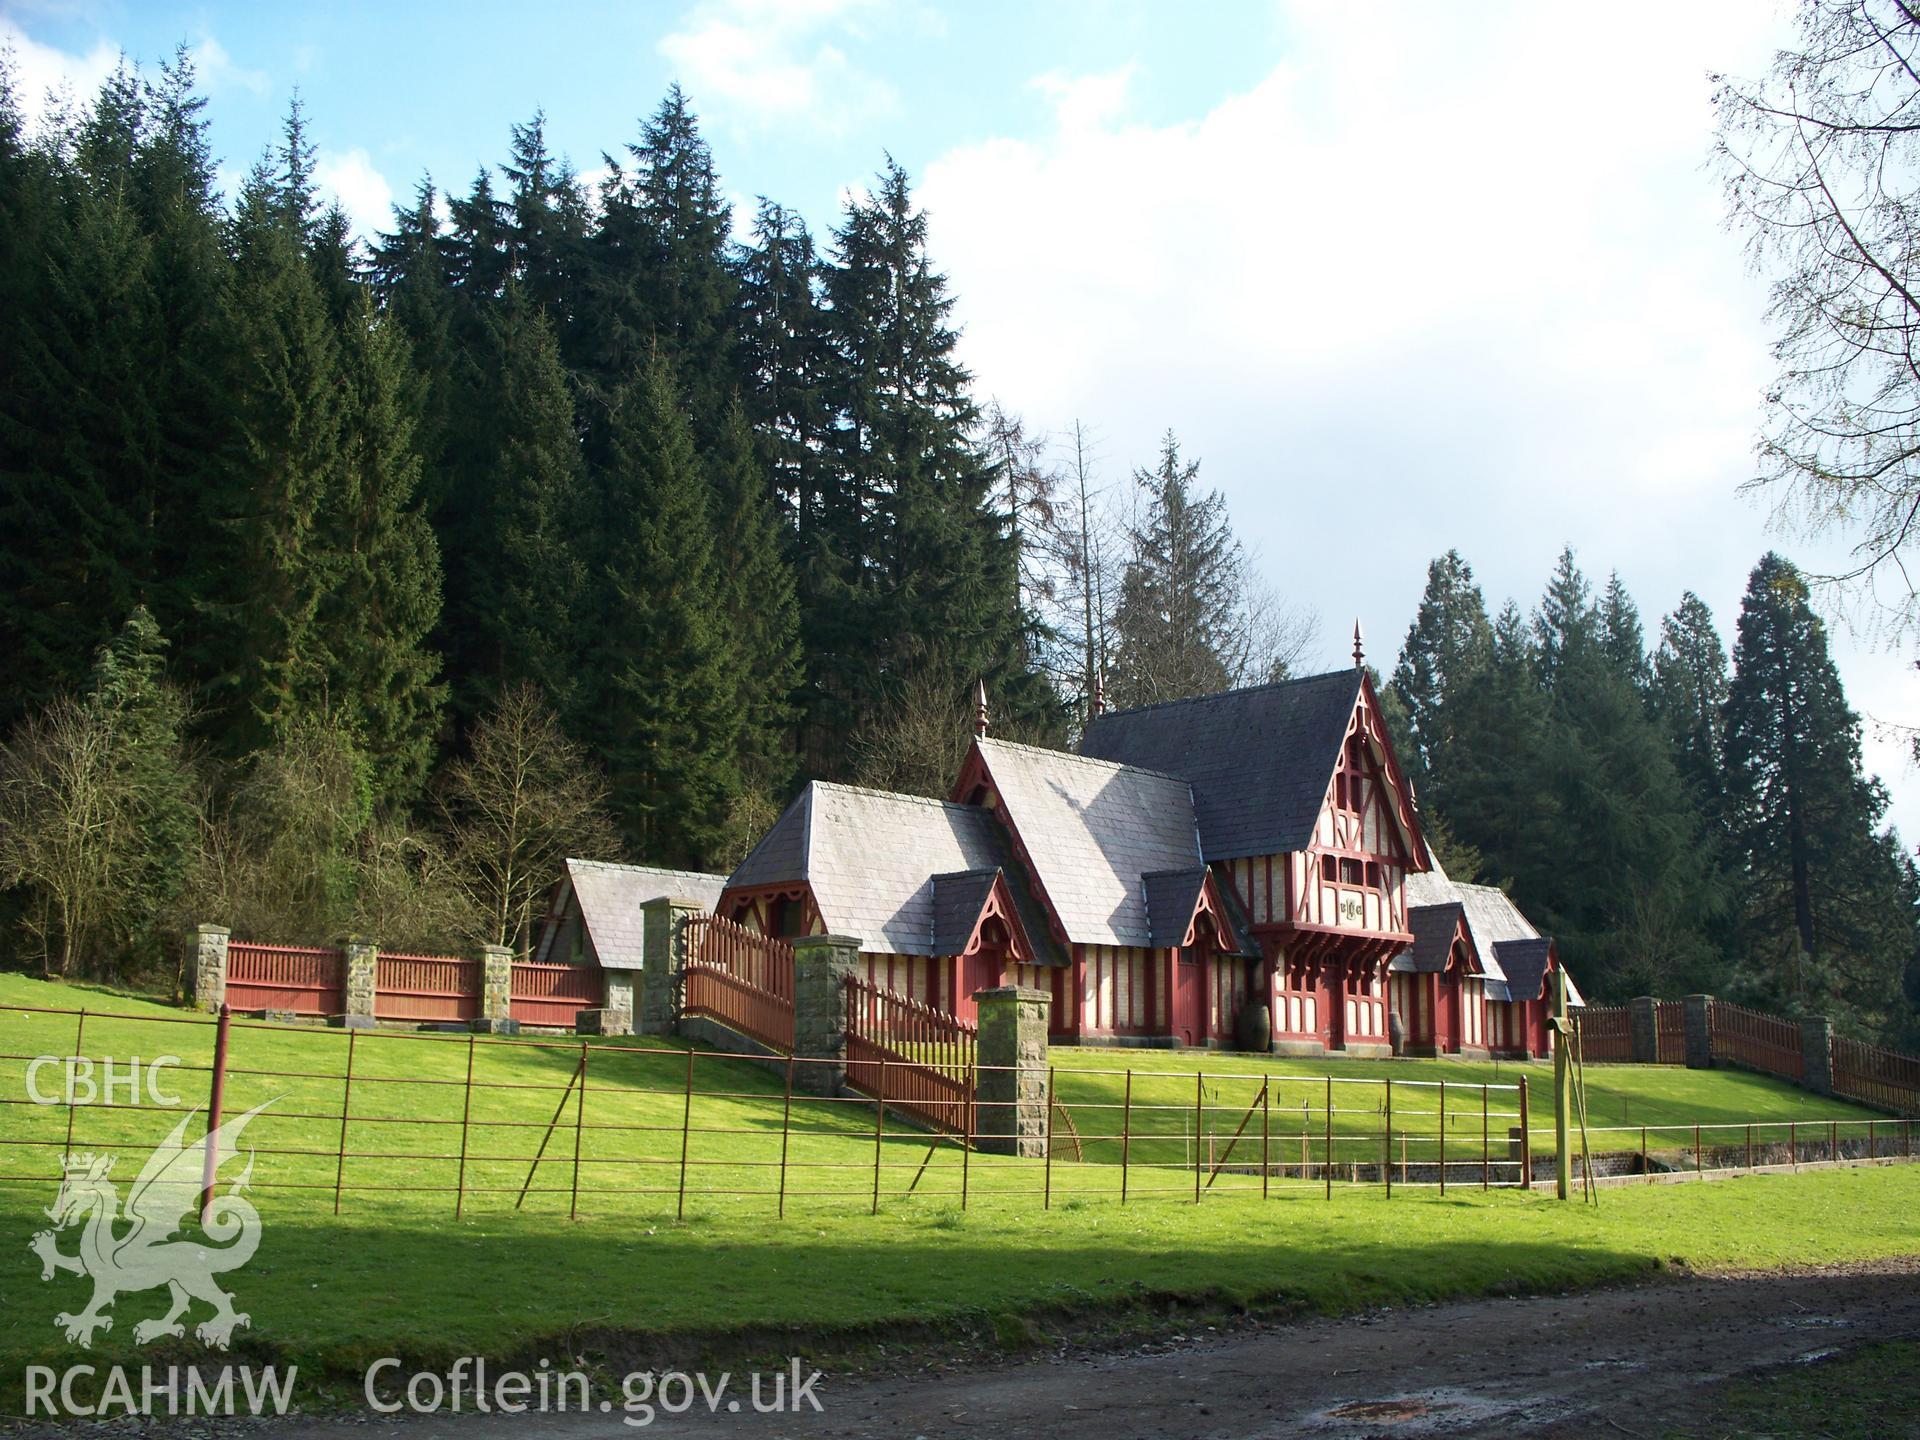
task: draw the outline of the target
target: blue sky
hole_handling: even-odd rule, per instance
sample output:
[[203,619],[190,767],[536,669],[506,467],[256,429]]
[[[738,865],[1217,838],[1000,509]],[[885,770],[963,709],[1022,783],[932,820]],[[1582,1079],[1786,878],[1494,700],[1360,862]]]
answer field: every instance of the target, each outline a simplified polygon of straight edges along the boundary
[[[891,151],[917,180],[979,387],[1048,432],[1087,422],[1107,481],[1119,484],[1170,426],[1219,489],[1272,586],[1322,616],[1321,660],[1339,663],[1354,616],[1365,622],[1372,657],[1390,665],[1434,553],[1453,545],[1469,557],[1495,606],[1510,595],[1531,606],[1563,542],[1598,580],[1617,567],[1645,610],[1650,634],[1689,586],[1711,603],[1729,640],[1747,570],[1772,545],[1812,570],[1837,567],[1843,546],[1771,530],[1765,499],[1743,495],[1770,370],[1765,281],[1748,270],[1708,169],[1710,71],[1755,74],[1790,33],[1781,0],[1634,1],[1603,7],[1512,0],[1210,3],[889,3],[885,0],[711,0],[621,5],[97,4],[84,0],[0,0],[0,25],[31,91],[68,77],[84,95],[120,50],[150,62],[183,40],[197,51],[225,173],[237,177],[273,136],[296,84],[307,103],[323,179],[364,228],[427,173],[456,188],[506,155],[509,124],[544,108],[552,145],[586,172],[626,142],[676,78],[701,114],[728,193],[744,207],[762,193],[799,208],[819,234]],[[1904,833],[1920,839],[1920,787],[1895,726],[1918,720],[1914,668],[1863,608],[1835,616],[1835,648]]]

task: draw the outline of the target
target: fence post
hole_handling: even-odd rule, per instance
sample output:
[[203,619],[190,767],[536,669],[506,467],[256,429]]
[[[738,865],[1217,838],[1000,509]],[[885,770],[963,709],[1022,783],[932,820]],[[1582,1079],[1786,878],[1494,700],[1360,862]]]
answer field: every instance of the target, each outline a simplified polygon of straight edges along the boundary
[[377,1014],[377,987],[378,949],[377,943],[365,936],[349,934],[340,941],[343,954],[343,987],[344,1009],[336,1023],[349,1028],[371,1026]]
[[1630,1061],[1636,1064],[1653,1064],[1658,1062],[1658,1045],[1657,1000],[1653,997],[1642,996],[1633,998],[1628,1001]]
[[1696,1176],[1700,1177],[1703,1173],[1703,1162],[1701,1152],[1701,1125],[1696,1121],[1694,1128],[1694,1149],[1696,1164]]
[[694,1055],[693,1049],[689,1046],[686,1057],[683,1109],[682,1144],[678,1174],[676,1214],[676,1219],[684,1219],[684,1205],[688,1162]]
[[1270,1078],[1263,1078],[1261,1096],[1262,1114],[1262,1200],[1269,1198],[1270,1144]]
[[574,1130],[574,1149],[572,1167],[570,1203],[570,1219],[577,1219],[577,1205],[579,1190],[579,1176],[585,1100],[588,1080],[588,1043],[582,1039],[578,1064],[579,1089],[576,1104],[576,1118]]
[[[201,1225],[206,1225],[214,1191],[219,1158],[219,1145],[214,1138],[222,1123],[224,1102],[224,1087],[228,1053],[230,1010],[223,1002],[219,1008],[215,1042],[215,1051],[210,1079],[208,1110],[199,1210]],[[72,1097],[69,1095],[69,1121],[72,1115]]]
[[[790,1138],[790,1125],[795,1063],[795,1057],[789,1053],[785,1076],[780,1164],[779,1173],[778,1216],[783,1218],[787,1184],[787,1168]],[[964,1173],[964,1155],[963,1151],[963,1177]]]
[[1333,1164],[1334,1131],[1333,1081],[1330,1075],[1326,1079],[1326,1134],[1323,1176],[1326,1199],[1331,1200]]
[[1519,1078],[1518,1100],[1520,1140],[1521,1186],[1522,1190],[1530,1190],[1532,1169],[1530,1146],[1529,1080],[1523,1073]]
[[471,1029],[484,1033],[516,1033],[518,1028],[511,1015],[513,951],[506,947],[495,945],[480,946],[481,993],[480,1015],[471,1023]]
[[1704,1069],[1712,1068],[1714,1057],[1712,1022],[1713,996],[1696,993],[1683,998],[1684,1029],[1684,1057],[1687,1068]]
[[198,926],[194,937],[195,961],[193,980],[193,999],[195,1007],[205,1012],[217,1014],[225,1000],[229,956],[230,930],[217,925],[203,924]]
[[[77,1105],[70,1078],[65,1093],[67,1111],[64,1148],[62,1154],[63,1164],[73,1153],[73,1135]],[[87,1014],[84,1005],[79,1013],[76,1026],[76,1036],[72,1053],[75,1059],[83,1057],[84,1030]]]
[[1797,1134],[1797,1121],[1790,1122],[1790,1167],[1797,1172],[1798,1157]]
[[883,1055],[879,1063],[879,1078],[874,1099],[875,1119],[874,1142],[874,1171],[870,1214],[877,1215],[881,1178],[881,1157],[885,1110],[887,1059]]
[[1199,1204],[1201,1200],[1202,1138],[1204,1127],[1204,1072],[1195,1070],[1196,1088],[1195,1117],[1193,1140],[1194,1179],[1194,1203]]
[[1121,1190],[1121,1204],[1125,1205],[1128,1195],[1128,1174],[1130,1143],[1131,1084],[1132,1072],[1130,1066],[1125,1073],[1123,1092]]
[[642,903],[642,965],[634,986],[634,1027],[637,1034],[655,1035],[672,1033],[678,1020],[682,973],[686,962],[686,921],[705,910],[698,902],[685,898],[659,897]]
[[339,1135],[335,1190],[333,1212],[336,1216],[340,1213],[344,1176],[344,1165],[348,1141],[354,1056],[357,1039],[357,1031],[349,1030],[343,1092],[343,1105]]
[[464,1175],[468,1155],[473,1073],[476,1044],[476,1038],[470,1033],[463,1091],[463,1111],[461,1125],[460,1151],[456,1181],[456,1221],[462,1217],[464,1202]]
[[973,995],[977,1011],[977,1119],[981,1150],[1035,1159],[1045,1153],[1052,1094],[1048,1081],[1047,1034],[1051,997],[1047,992],[1015,985],[982,990]]
[[976,1060],[974,1083],[968,1086],[964,1103],[964,1126],[962,1158],[961,1208],[963,1213],[968,1209],[970,1178],[970,1157],[973,1150],[976,1133],[975,1100],[978,1088],[978,1069]]
[[795,1054],[811,1062],[795,1076],[803,1091],[831,1096],[840,1094],[845,1084],[847,1049],[848,1005],[847,982],[857,971],[860,941],[850,936],[827,935],[796,938],[793,943],[795,982]]
[[1446,1185],[1446,1157],[1447,1151],[1446,1138],[1446,1083],[1443,1078],[1439,1083],[1438,1114],[1439,1146],[1439,1193],[1444,1197]]
[[1050,1064],[1047,1069],[1047,1091],[1049,1099],[1046,1113],[1043,1170],[1043,1210],[1050,1210],[1051,1190],[1051,1173],[1053,1129],[1053,1110],[1052,1097],[1055,1092],[1055,1069]]
[[1383,1173],[1386,1197],[1391,1199],[1392,1183],[1392,1078],[1386,1078],[1385,1086]]
[[1490,1186],[1490,1134],[1489,1111],[1489,1092],[1487,1084],[1483,1082],[1481,1086],[1482,1102],[1482,1190],[1487,1190]]
[[1804,1070],[1803,1087],[1820,1095],[1832,1095],[1832,1023],[1830,1017],[1807,1017],[1801,1021],[1801,1044]]

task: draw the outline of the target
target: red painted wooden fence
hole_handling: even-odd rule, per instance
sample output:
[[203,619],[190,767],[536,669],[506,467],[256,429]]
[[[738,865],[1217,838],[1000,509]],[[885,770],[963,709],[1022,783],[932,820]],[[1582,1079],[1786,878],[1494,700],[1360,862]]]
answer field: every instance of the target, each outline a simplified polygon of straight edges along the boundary
[[1799,1023],[1716,999],[1710,1003],[1710,1025],[1715,1063],[1725,1060],[1750,1069],[1799,1082],[1805,1075],[1801,1028]]
[[523,1025],[565,1028],[574,1027],[577,1010],[601,1007],[604,997],[604,974],[598,966],[534,963],[513,963],[510,996],[510,1016]]
[[1682,1001],[1657,1001],[1655,1007],[1656,1064],[1685,1065],[1685,1007]]
[[1831,1064],[1833,1093],[1903,1116],[1920,1116],[1920,1057],[1903,1055],[1837,1035],[1832,1039]]
[[382,952],[377,956],[375,1010],[377,1019],[401,1021],[468,1021],[481,1014],[482,965],[478,960],[451,956],[391,955]]
[[1582,1057],[1586,1062],[1605,1063],[1630,1063],[1632,1058],[1629,1011],[1623,1006],[1589,1006],[1575,1008],[1573,1015],[1578,1027]]
[[942,1131],[967,1135],[977,1053],[977,1028],[944,1012],[854,977],[847,983],[847,1084]]
[[714,915],[699,915],[685,921],[685,1013],[707,1016],[773,1049],[790,1053],[794,1044],[794,959],[792,945]]
[[278,1010],[306,1016],[329,1016],[344,1012],[344,954],[343,950],[233,942],[229,944],[225,1002],[235,1011]]

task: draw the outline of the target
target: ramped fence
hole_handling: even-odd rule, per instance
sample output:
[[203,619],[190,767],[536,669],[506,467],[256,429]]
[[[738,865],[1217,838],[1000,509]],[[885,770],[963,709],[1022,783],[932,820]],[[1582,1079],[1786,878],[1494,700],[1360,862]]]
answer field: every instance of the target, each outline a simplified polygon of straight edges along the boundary
[[[183,1119],[189,1142],[216,1121],[251,1114],[239,1144],[250,1187],[281,1205],[326,1213],[442,1209],[457,1215],[513,1211],[686,1216],[730,1207],[783,1216],[792,1207],[977,1206],[1326,1196],[1370,1186],[1384,1192],[1527,1187],[1544,1167],[1526,1086],[1221,1071],[1047,1067],[1050,1104],[1043,1143],[1028,1157],[995,1152],[988,1094],[994,1071],[973,1065],[964,1103],[944,1101],[954,1130],[927,1124],[907,1101],[879,1105],[855,1089],[828,1095],[822,1060],[744,1058],[633,1039],[579,1040],[291,1027],[249,1021],[0,1007],[0,1186],[49,1200],[66,1156],[112,1154],[128,1179]],[[1599,1173],[1737,1169],[1913,1155],[1913,1121],[1820,1119],[1742,1124],[1593,1128]],[[870,1057],[881,1090],[924,1064],[930,1040],[896,1029],[897,1052]],[[134,1057],[179,1057],[136,1094],[124,1069]],[[50,1037],[85,1066],[38,1059]]]

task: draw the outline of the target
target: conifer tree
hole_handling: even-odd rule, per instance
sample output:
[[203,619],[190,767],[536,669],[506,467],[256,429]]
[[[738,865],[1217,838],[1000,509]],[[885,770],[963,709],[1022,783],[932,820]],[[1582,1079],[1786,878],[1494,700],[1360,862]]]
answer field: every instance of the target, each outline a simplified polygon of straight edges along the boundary
[[1450,743],[1449,700],[1461,697],[1490,659],[1492,632],[1483,597],[1469,564],[1454,549],[1429,564],[1427,584],[1392,676],[1391,691],[1405,711],[1406,743],[1397,749],[1407,774],[1422,794],[1427,790],[1434,772],[1446,769],[1446,752]]
[[1691,791],[1704,818],[1716,823],[1724,816],[1724,711],[1730,680],[1726,653],[1706,603],[1688,590],[1675,611],[1663,620],[1661,641],[1653,661],[1651,700],[1653,710],[1674,746],[1676,768]]
[[837,421],[828,396],[832,357],[828,318],[822,309],[820,292],[822,268],[806,225],[795,212],[763,198],[756,214],[753,239],[741,258],[742,355],[746,376],[745,395],[769,471],[770,481],[800,545],[805,546],[819,528],[831,476],[824,457]]
[[1645,633],[1637,607],[1616,570],[1611,575],[1598,606],[1599,637],[1603,651],[1611,664],[1637,691],[1644,693],[1651,683],[1651,670],[1646,652]]
[[1901,976],[1917,945],[1912,890],[1896,844],[1879,830],[1887,804],[1883,788],[1862,773],[1859,720],[1846,701],[1821,620],[1813,613],[1800,572],[1775,553],[1755,566],[1743,601],[1724,720],[1731,844],[1744,877],[1742,978],[1747,992],[1770,1003],[1851,1015],[1867,1025],[1884,1025],[1896,1007]]
[[1224,499],[1218,492],[1195,492],[1200,462],[1181,460],[1177,440],[1170,431],[1164,438],[1157,468],[1136,471],[1134,478],[1144,504],[1142,521],[1130,531],[1130,551],[1113,624],[1116,641],[1108,692],[1115,705],[1126,707],[1222,691],[1233,682],[1228,648],[1237,603],[1240,550],[1226,518]]
[[1551,691],[1568,656],[1600,641],[1599,615],[1587,580],[1578,567],[1571,546],[1563,548],[1533,621],[1536,665],[1542,685]]
[[617,398],[610,417],[611,463],[593,473],[589,532],[594,541],[587,612],[590,628],[574,727],[607,770],[610,807],[634,857],[657,864],[703,864],[724,840],[727,815],[738,789],[739,717],[734,656],[724,634],[724,598],[711,541],[711,502],[667,361],[657,356]]

